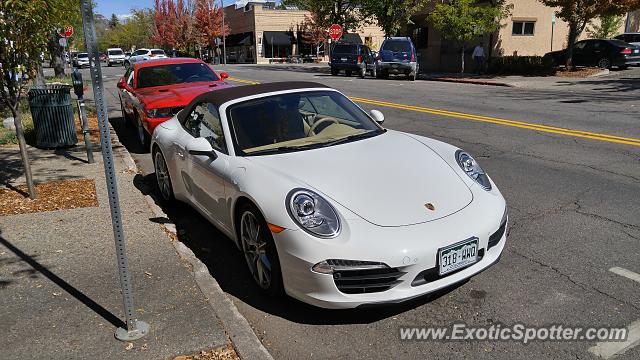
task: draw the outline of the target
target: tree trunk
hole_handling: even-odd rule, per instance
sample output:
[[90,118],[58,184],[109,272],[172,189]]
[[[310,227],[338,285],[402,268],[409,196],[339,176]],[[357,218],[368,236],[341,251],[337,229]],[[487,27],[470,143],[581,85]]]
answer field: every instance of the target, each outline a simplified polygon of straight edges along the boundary
[[49,35],[48,48],[51,58],[51,64],[54,69],[55,77],[64,77],[65,73],[65,63],[63,57],[63,51],[61,47],[58,42],[60,38],[59,34],[54,32]]
[[465,71],[465,47],[466,46],[462,45],[461,54],[461,73],[462,75]]
[[569,27],[568,42],[568,46],[566,52],[566,56],[565,63],[566,69],[573,68],[573,56],[574,48],[576,40],[578,34],[577,24],[574,23],[570,23]]
[[20,150],[20,152],[24,168],[27,186],[30,198],[32,199],[36,199],[37,195],[34,184],[28,155],[27,150],[26,142],[24,136],[24,132],[22,124],[22,116],[19,104],[15,104],[15,109],[11,104],[10,106],[12,113],[14,117],[14,122],[16,129],[16,134]]
[[44,86],[45,84],[45,78],[44,76],[42,63],[39,63],[37,67],[37,71],[35,81],[34,79],[34,84],[38,86]]

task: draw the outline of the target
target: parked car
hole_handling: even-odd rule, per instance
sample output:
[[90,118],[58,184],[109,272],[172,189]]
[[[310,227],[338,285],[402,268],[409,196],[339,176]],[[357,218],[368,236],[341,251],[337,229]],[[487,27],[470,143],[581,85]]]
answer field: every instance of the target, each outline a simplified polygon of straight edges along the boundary
[[640,46],[640,33],[625,33],[615,37],[614,39],[620,40],[633,45]]
[[78,68],[89,67],[90,65],[88,53],[77,53],[73,59],[73,63],[74,67]]
[[416,50],[410,38],[406,37],[391,37],[384,40],[378,54],[378,76],[384,78],[388,78],[389,74],[402,74],[406,75],[408,79],[412,81],[416,79],[419,72],[419,66],[417,60],[417,55]]
[[128,68],[131,65],[139,62],[148,60],[153,59],[158,59],[167,58],[166,54],[165,54],[164,50],[160,49],[146,49],[142,48],[144,49],[139,49],[133,52],[130,57],[124,60],[124,66]]
[[371,76],[376,77],[377,73],[375,57],[371,55],[371,51],[366,45],[346,43],[347,42],[338,42],[334,47],[331,53],[331,60],[329,64],[331,69],[331,74],[335,76],[341,71],[344,71],[346,76],[350,76],[354,72],[362,78],[366,77],[366,72],[370,72]]
[[231,86],[224,81],[229,75],[223,71],[219,76],[208,65],[200,60],[185,58],[162,59],[150,60],[134,64],[129,67],[118,83],[120,101],[122,113],[126,123],[135,126],[140,144],[146,148],[150,135],[159,124],[171,118],[195,97],[205,92],[224,88]]
[[124,54],[125,60],[129,59],[130,55],[131,57],[131,53],[130,51],[126,51]]
[[245,262],[256,285],[270,295],[285,293],[306,303],[327,308],[353,308],[365,305],[393,304],[433,292],[463,281],[483,271],[498,261],[505,246],[508,220],[506,202],[494,183],[469,153],[437,140],[383,128],[384,115],[375,109],[367,113],[340,92],[317,83],[297,82],[280,82],[224,89],[199,95],[182,111],[155,130],[151,145],[157,181],[162,199],[186,201],[232,240],[240,250],[237,261]]
[[108,49],[107,50],[107,66],[110,67],[114,64],[118,64],[123,65],[125,60],[125,55],[122,49],[118,48],[110,48]]
[[[574,65],[579,66],[596,66],[607,70],[613,66],[624,69],[631,65],[640,64],[640,46],[636,46],[619,40],[589,39],[577,42],[574,47],[572,60]],[[566,63],[566,49],[558,51],[551,52],[544,55],[544,60],[554,66]]]

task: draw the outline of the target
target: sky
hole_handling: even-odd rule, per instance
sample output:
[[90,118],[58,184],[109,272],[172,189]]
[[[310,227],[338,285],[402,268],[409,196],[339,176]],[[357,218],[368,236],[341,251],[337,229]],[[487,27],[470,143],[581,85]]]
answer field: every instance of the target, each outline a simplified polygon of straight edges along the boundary
[[[125,15],[130,14],[132,8],[138,9],[147,8],[151,8],[154,6],[155,0],[95,0],[96,6],[96,13],[101,14],[108,18],[112,14],[121,15]],[[225,6],[233,4],[235,0],[224,0]]]

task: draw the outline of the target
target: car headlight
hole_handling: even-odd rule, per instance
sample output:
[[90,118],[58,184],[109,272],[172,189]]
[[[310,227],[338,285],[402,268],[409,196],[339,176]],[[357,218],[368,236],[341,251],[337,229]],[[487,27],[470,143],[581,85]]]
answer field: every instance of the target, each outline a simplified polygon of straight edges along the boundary
[[338,235],[340,231],[340,222],[335,210],[324,198],[312,191],[304,189],[293,189],[287,197],[287,208],[290,215],[295,222],[298,223],[303,230],[315,236],[323,238],[332,238]]
[[492,187],[489,178],[474,158],[470,155],[462,150],[458,150],[455,154],[456,161],[463,171],[472,179],[487,191],[491,190]]
[[147,115],[152,118],[159,118],[172,117],[173,113],[172,108],[157,108],[155,109],[148,109],[147,111]]

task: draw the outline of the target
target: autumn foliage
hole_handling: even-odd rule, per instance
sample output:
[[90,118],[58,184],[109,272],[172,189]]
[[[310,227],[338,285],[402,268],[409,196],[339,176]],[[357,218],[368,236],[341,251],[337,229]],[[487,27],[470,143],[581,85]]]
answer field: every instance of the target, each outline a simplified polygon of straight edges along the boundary
[[[187,51],[198,45],[206,46],[212,45],[215,38],[222,36],[222,9],[217,5],[215,0],[197,0],[193,1],[183,0],[156,0],[154,8],[153,42],[167,49],[176,49]],[[225,27],[225,33],[229,33],[228,27]]]

